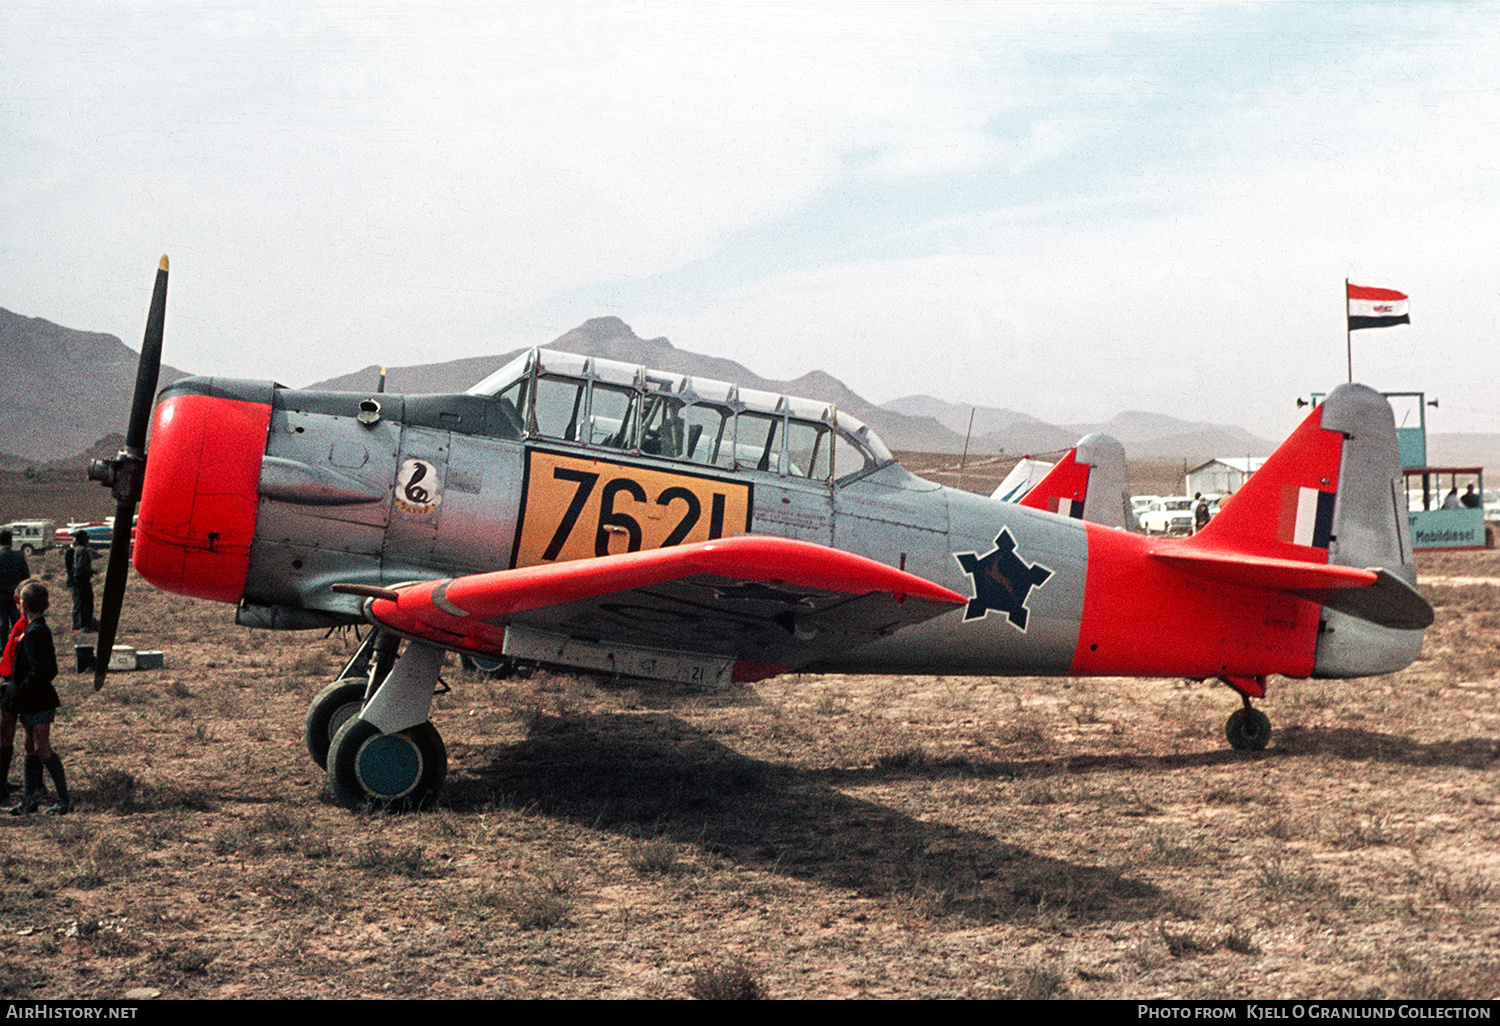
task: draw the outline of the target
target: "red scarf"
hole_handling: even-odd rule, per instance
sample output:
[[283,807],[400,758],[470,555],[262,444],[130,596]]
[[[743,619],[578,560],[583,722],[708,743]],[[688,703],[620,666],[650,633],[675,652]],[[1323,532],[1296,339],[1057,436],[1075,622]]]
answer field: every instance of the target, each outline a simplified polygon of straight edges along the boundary
[[10,677],[13,671],[16,646],[24,632],[28,622],[23,616],[14,626],[4,647],[3,653],[0,657],[0,676]]

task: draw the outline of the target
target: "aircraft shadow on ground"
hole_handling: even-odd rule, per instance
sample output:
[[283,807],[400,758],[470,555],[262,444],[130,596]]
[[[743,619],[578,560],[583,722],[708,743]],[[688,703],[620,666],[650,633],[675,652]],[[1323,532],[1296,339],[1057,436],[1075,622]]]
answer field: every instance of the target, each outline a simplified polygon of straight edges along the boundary
[[546,718],[525,742],[499,750],[489,765],[449,779],[443,802],[461,812],[501,802],[515,808],[530,808],[592,828],[698,845],[739,864],[841,888],[867,897],[909,899],[930,913],[958,915],[975,921],[1033,921],[1045,917],[1082,921],[1149,919],[1183,914],[1178,902],[1154,886],[1114,869],[1049,858],[984,833],[915,819],[890,808],[840,793],[822,771],[807,772],[741,755],[665,713]]
[[[1400,765],[1489,769],[1500,757],[1500,739],[1476,738],[1425,744],[1400,736],[1349,728],[1314,728],[1292,727],[1278,734],[1278,741],[1263,752],[1244,752],[1228,749],[1160,755],[1128,754],[1057,756],[1025,760],[928,759],[911,766],[893,766],[888,759],[873,767],[821,769],[805,773],[802,779],[832,787],[857,787],[894,779],[943,779],[961,775],[969,779],[1039,781],[1108,772],[1139,773],[1152,771],[1203,770],[1252,762],[1317,756]],[[1151,809],[1142,806],[1137,812],[1151,815]]]
[[[1404,736],[1352,728],[1292,726],[1278,731],[1270,747],[1262,752],[1245,752],[1228,749],[1160,755],[1129,754],[1085,755],[1018,760],[977,761],[968,759],[931,761],[900,771],[903,776],[949,777],[958,772],[977,779],[1035,779],[1102,772],[1138,772],[1149,769],[1207,769],[1254,761],[1317,756],[1329,756],[1352,761],[1485,770],[1500,760],[1500,738],[1475,737],[1426,744]],[[856,786],[893,775],[891,769],[880,767],[819,770],[820,779],[831,785]]]
[[1312,727],[1292,726],[1276,732],[1271,752],[1287,755],[1328,755],[1346,759],[1414,766],[1442,766],[1472,769],[1489,769],[1500,757],[1500,739],[1489,737],[1475,737],[1428,743],[1422,743],[1407,737],[1348,727]]

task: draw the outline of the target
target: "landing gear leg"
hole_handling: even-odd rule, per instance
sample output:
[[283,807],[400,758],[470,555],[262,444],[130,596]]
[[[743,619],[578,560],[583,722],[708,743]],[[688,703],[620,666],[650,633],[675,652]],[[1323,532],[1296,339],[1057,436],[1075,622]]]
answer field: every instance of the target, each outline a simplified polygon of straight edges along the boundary
[[1266,686],[1266,678],[1223,677],[1223,681],[1240,695],[1243,706],[1229,717],[1225,726],[1226,738],[1233,749],[1244,751],[1260,751],[1266,748],[1270,739],[1271,729],[1269,718],[1251,705],[1251,697],[1264,697]]
[[368,679],[372,655],[379,640],[384,632],[377,630],[372,630],[363,640],[337,676],[336,681],[351,678],[359,678]]
[[446,749],[436,729],[428,721],[430,705],[444,655],[443,650],[412,642],[356,716],[349,717],[330,740],[326,765],[329,784],[337,800],[350,809],[371,806],[396,811],[424,808],[434,802],[447,774]]
[[348,720],[358,714],[366,699],[387,677],[395,661],[401,638],[387,632],[377,630],[370,633],[347,662],[336,680],[318,694],[308,708],[304,726],[304,740],[310,755],[320,768],[326,768],[328,751],[332,739]]

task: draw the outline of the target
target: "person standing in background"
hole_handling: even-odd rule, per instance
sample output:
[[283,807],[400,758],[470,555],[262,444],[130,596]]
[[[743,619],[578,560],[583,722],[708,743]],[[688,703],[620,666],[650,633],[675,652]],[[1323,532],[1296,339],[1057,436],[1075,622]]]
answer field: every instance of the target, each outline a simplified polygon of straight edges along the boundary
[[69,582],[73,592],[73,630],[91,632],[98,630],[98,623],[94,616],[94,597],[92,579],[96,572],[92,567],[93,553],[90,547],[87,532],[80,528],[73,534],[74,544],[69,553],[71,557],[71,570]]
[[22,617],[15,601],[14,596],[21,583],[31,576],[25,556],[12,548],[13,533],[7,529],[0,531],[0,615],[4,620],[4,629],[0,636],[8,636],[10,629]]

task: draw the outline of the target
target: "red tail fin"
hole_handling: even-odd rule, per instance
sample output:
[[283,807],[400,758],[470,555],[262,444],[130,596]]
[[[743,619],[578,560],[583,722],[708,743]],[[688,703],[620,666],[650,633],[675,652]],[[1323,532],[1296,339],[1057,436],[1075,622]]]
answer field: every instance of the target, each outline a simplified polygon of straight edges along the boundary
[[1055,513],[1077,519],[1082,519],[1088,486],[1090,467],[1076,460],[1077,447],[1071,450],[1019,501],[1019,505]]
[[1231,548],[1241,552],[1308,562],[1327,563],[1336,503],[1338,499],[1344,434],[1323,426],[1323,406],[1316,408],[1236,494],[1221,504],[1221,512],[1192,540],[1195,548]]
[[1085,437],[1020,500],[1020,505],[1115,527],[1132,528],[1124,449],[1116,439],[1101,433],[1093,433]]
[[[1417,593],[1398,449],[1389,405],[1383,397],[1364,386],[1346,385],[1332,391],[1200,533],[1176,546],[1162,546],[1155,557],[1192,572],[1224,581],[1292,593],[1324,605],[1324,629],[1319,642],[1319,671],[1353,672],[1369,665],[1407,665],[1421,637],[1392,638],[1373,635],[1368,625],[1404,632],[1418,632],[1433,622],[1432,607]],[[1357,631],[1333,621],[1334,611],[1364,622]]]

